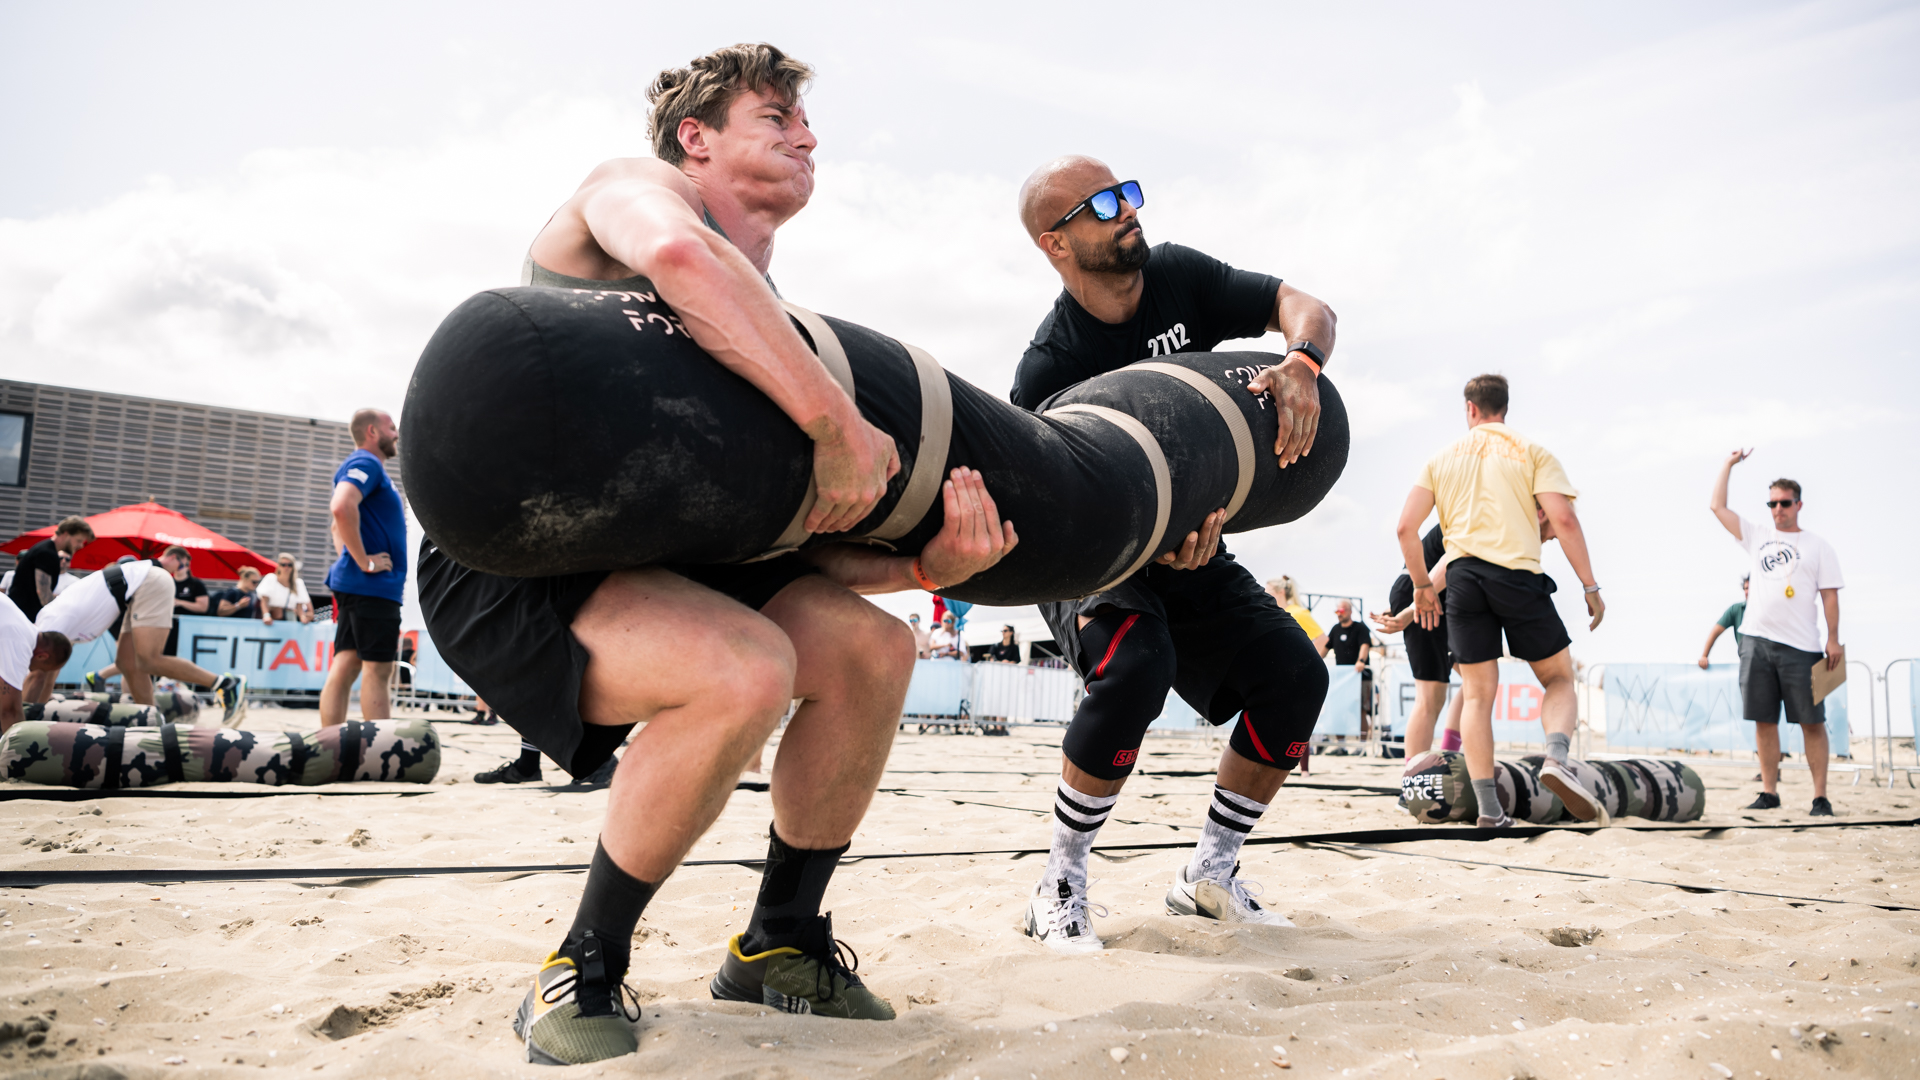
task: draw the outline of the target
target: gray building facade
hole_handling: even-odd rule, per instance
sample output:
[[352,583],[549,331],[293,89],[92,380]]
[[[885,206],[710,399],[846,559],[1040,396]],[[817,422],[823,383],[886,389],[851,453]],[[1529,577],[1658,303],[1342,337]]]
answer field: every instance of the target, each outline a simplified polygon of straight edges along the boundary
[[[70,514],[92,515],[133,503],[156,501],[270,559],[285,550],[300,560],[302,578],[315,595],[326,592],[324,577],[334,558],[328,508],[334,470],[353,448],[347,422],[251,411],[0,379],[0,541],[53,523]],[[395,485],[403,490],[398,459],[387,464]],[[0,570],[12,567],[13,556],[0,554]]]

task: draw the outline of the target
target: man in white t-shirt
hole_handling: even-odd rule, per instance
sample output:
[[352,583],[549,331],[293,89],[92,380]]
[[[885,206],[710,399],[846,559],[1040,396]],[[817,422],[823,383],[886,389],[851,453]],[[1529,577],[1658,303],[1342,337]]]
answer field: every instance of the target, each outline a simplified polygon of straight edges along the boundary
[[9,598],[0,594],[0,734],[23,719],[26,684],[34,673],[59,671],[71,654],[71,645],[65,637],[57,633],[39,631]]
[[[129,696],[142,705],[154,703],[152,677],[157,675],[212,689],[223,710],[223,722],[232,725],[243,713],[245,680],[230,674],[218,676],[180,657],[164,655],[164,647],[173,622],[175,593],[173,575],[185,564],[178,549],[172,547],[157,561],[136,560],[118,563],[85,578],[42,608],[35,622],[40,630],[59,633],[75,645],[90,641],[122,623],[117,635],[116,663]],[[28,701],[45,701],[50,695],[56,672],[35,672],[26,691]],[[120,598],[114,595],[115,576],[124,584]]]
[[[1845,662],[1838,633],[1839,591],[1844,585],[1837,557],[1825,540],[1799,527],[1802,487],[1791,479],[1777,479],[1769,487],[1770,523],[1755,523],[1727,508],[1728,486],[1732,469],[1752,452],[1735,449],[1724,462],[1713,492],[1711,511],[1750,555],[1750,588],[1740,632],[1741,683],[1744,719],[1754,723],[1764,792],[1746,809],[1778,809],[1777,785],[1780,756],[1779,721],[1783,708],[1788,722],[1800,724],[1815,791],[1811,815],[1833,816],[1826,792],[1829,747],[1823,705],[1812,701],[1813,666],[1823,663],[1829,671]],[[1823,611],[1827,628],[1823,643],[1817,619]]]

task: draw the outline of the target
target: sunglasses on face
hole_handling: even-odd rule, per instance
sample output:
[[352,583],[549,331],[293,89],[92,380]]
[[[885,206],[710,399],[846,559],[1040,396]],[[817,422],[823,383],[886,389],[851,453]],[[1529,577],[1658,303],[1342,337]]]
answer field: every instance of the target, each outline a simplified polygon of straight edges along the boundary
[[1770,509],[1775,508],[1786,508],[1794,505],[1798,500],[1769,500],[1766,504]]
[[1137,181],[1127,181],[1096,192],[1077,204],[1046,231],[1057,231],[1082,211],[1091,208],[1098,221],[1110,221],[1119,214],[1121,198],[1136,211],[1144,206],[1144,196]]

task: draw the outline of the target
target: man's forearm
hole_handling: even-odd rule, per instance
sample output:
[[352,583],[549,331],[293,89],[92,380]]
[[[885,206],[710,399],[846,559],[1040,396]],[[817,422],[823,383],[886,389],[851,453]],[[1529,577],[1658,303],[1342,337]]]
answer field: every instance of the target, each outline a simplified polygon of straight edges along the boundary
[[1417,532],[1401,529],[1397,538],[1399,542],[1407,572],[1416,589],[1430,587],[1432,582],[1425,568],[1424,552]]
[[696,344],[769,397],[815,441],[830,441],[859,416],[851,401],[807,347],[756,267],[729,241],[706,227],[678,195],[653,185],[612,186],[583,206],[583,217],[605,252],[651,279]]
[[1829,631],[1828,640],[1835,643],[1839,642],[1838,626],[1840,615],[1837,589],[1821,589],[1821,593],[1824,611]]
[[345,552],[351,556],[355,565],[364,571],[368,562],[368,554],[363,547],[360,534],[360,514],[357,506],[348,505],[335,508],[333,514],[337,538]]
[[1290,343],[1301,340],[1311,340],[1327,358],[1332,356],[1335,345],[1337,319],[1330,307],[1321,301],[1301,291],[1282,285],[1276,301],[1275,317],[1269,328],[1281,332]]
[[54,597],[54,582],[48,573],[36,569],[34,582],[37,594],[43,607],[51,603]]
[[920,587],[911,574],[912,558],[890,555],[868,548],[851,545],[831,545],[807,552],[807,557],[830,580],[854,592],[869,595],[913,590]]
[[1716,643],[1718,638],[1725,628],[1717,624],[1711,629],[1701,654],[1702,658],[1707,657]]
[[1596,584],[1582,530],[1576,517],[1569,515],[1566,522],[1555,522],[1555,529],[1564,554],[1584,587]]

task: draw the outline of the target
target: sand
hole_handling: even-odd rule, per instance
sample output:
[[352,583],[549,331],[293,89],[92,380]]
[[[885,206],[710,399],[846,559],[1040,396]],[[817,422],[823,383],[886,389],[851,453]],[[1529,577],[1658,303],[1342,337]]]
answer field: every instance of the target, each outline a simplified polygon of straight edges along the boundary
[[[1558,833],[1530,840],[1416,842],[1369,848],[1250,846],[1244,869],[1298,928],[1234,927],[1167,915],[1160,899],[1183,853],[1148,850],[1093,861],[1104,955],[1058,958],[1019,933],[1020,915],[1042,859],[985,854],[848,862],[828,896],[837,934],[859,954],[861,973],[902,1012],[889,1024],[788,1016],[708,999],[705,984],[750,908],[758,874],[734,863],[685,868],[666,884],[641,926],[630,981],[645,1003],[639,1055],[573,1070],[590,1076],[925,1077],[1391,1076],[1401,1079],[1920,1076],[1920,913],[1872,905],[1920,905],[1920,834],[1912,829],[1757,830],[1753,822],[1800,821],[1811,791],[1805,772],[1787,774],[1782,813],[1738,811],[1756,789],[1748,769],[1706,768],[1710,832]],[[581,875],[541,874],[0,889],[0,1074],[19,1076],[525,1077],[554,1073],[523,1062],[508,1018],[572,915]],[[446,760],[436,784],[351,797],[298,790],[252,799],[107,798],[81,803],[7,800],[3,869],[355,868],[587,862],[606,796],[545,786],[475,786],[469,777],[513,752],[511,730],[445,724]],[[1009,738],[903,733],[854,853],[961,852],[1046,845],[1059,730],[1017,728]],[[1198,738],[1154,738],[1102,844],[1191,839],[1205,811],[1210,779],[1150,774],[1211,768],[1220,746]],[[1255,836],[1416,825],[1388,795],[1289,786]],[[764,853],[769,796],[741,790],[692,859],[756,859]],[[1839,779],[1832,801],[1851,820],[1920,817],[1920,792]],[[1318,758],[1310,783],[1393,786],[1399,766],[1368,759]],[[314,713],[256,709],[249,727],[307,726]],[[1638,883],[1627,878],[1813,897],[1796,901]],[[1449,859],[1604,875],[1588,879]]]

